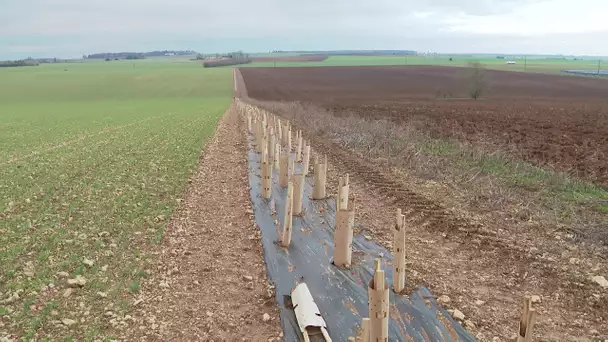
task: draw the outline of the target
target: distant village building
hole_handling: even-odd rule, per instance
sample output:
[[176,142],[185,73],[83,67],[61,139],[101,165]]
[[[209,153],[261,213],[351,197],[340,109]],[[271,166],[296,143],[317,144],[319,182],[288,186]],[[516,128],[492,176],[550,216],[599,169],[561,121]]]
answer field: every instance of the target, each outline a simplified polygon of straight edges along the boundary
[[168,52],[170,53],[165,53],[165,56],[175,56],[176,54],[172,52]]

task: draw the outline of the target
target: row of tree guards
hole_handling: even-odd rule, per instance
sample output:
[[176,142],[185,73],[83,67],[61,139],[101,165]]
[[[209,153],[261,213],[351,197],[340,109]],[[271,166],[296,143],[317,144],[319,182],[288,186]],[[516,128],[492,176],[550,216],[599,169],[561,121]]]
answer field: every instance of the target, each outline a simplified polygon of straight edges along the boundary
[[[302,202],[304,191],[305,178],[309,173],[311,153],[311,146],[303,138],[301,131],[296,131],[294,136],[289,121],[282,120],[268,112],[244,103],[237,99],[237,106],[245,115],[248,131],[254,136],[256,153],[261,154],[262,196],[267,199],[271,198],[274,168],[279,176],[278,184],[283,188],[287,188],[283,225],[280,244],[285,248],[289,248],[291,241],[293,216],[302,215]],[[368,285],[369,318],[362,318],[360,340],[366,342],[388,342],[389,326],[389,288],[379,258],[375,263],[373,276]],[[351,267],[353,234],[355,215],[355,196],[349,196],[350,183],[349,174],[344,174],[338,181],[338,187],[336,197],[336,210],[333,264],[338,267],[346,268]],[[405,217],[402,213],[401,209],[397,209],[393,233],[393,290],[398,294],[405,289],[406,240],[405,229]],[[312,200],[323,200],[327,198],[326,191],[327,155],[322,158],[314,157],[313,167],[314,183],[312,194]],[[532,330],[535,320],[536,313],[531,304],[530,298],[526,296],[522,313],[517,342],[532,342]],[[302,164],[301,172],[296,172],[295,162]],[[331,341],[323,325],[323,335],[327,341]],[[304,340],[308,341],[307,329],[302,329]],[[296,146],[291,146],[294,139]]]

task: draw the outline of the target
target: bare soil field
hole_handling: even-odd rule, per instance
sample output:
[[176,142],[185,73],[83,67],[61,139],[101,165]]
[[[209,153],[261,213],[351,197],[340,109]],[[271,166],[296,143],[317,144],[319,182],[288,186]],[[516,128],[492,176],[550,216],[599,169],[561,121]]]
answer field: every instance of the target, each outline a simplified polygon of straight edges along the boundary
[[317,104],[336,113],[357,114],[364,117],[385,117],[395,122],[412,123],[424,127],[431,135],[449,137],[473,143],[482,143],[508,152],[517,157],[541,166],[549,166],[608,187],[608,114],[608,83],[604,80],[565,76],[485,70],[488,86],[483,100],[462,100],[470,96],[470,69],[445,67],[411,66],[407,67],[333,67],[313,68],[261,68],[241,70],[251,97],[262,101],[294,101]]
[[[390,249],[392,239],[391,218],[396,208],[404,209],[408,220],[407,282],[412,286],[424,284],[436,295],[446,295],[449,301],[444,306],[464,312],[467,318],[463,324],[481,341],[514,341],[523,296],[534,296],[539,316],[534,335],[538,341],[604,341],[608,334],[608,290],[592,279],[597,276],[606,276],[608,248],[578,238],[578,228],[541,205],[531,204],[540,191],[511,189],[490,174],[468,173],[459,178],[447,178],[436,181],[419,177],[419,171],[430,173],[450,165],[441,162],[441,153],[434,159],[417,150],[405,155],[409,160],[398,165],[392,164],[381,143],[386,131],[407,132],[402,126],[440,137],[454,137],[461,141],[501,149],[534,162],[579,174],[600,183],[606,181],[606,155],[608,142],[602,133],[608,120],[602,114],[608,107],[604,99],[608,89],[608,82],[559,76],[487,72],[492,85],[484,100],[435,100],[438,87],[452,97],[466,96],[466,70],[430,67],[402,67],[340,68],[251,69],[241,70],[246,87],[240,86],[239,97],[291,121],[295,129],[301,129],[317,153],[327,154],[330,162],[328,186],[336,185],[338,175],[349,172],[358,201],[356,219],[361,228],[371,231],[374,239]],[[605,232],[605,222],[597,226]]]
[[329,56],[321,55],[301,55],[299,56],[276,56],[260,57],[250,58],[254,62],[318,62],[326,60]]

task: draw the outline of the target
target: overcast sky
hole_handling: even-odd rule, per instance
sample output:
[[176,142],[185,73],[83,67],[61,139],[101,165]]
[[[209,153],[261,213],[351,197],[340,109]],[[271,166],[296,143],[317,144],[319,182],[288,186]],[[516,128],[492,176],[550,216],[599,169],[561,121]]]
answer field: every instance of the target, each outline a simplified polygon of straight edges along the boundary
[[608,0],[372,0],[144,0],[0,0],[0,59],[12,59],[28,57],[74,57],[97,52],[142,51],[173,49],[190,49],[202,52],[221,52],[241,49],[250,52],[262,52],[274,50],[401,49],[450,53],[483,53],[608,55],[608,19]]

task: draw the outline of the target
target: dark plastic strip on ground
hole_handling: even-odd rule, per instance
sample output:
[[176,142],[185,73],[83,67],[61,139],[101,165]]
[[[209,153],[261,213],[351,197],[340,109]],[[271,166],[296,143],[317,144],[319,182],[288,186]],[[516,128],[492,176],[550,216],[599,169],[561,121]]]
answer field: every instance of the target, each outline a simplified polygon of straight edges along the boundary
[[[287,250],[279,245],[287,190],[278,185],[278,174],[274,171],[272,194],[270,201],[261,197],[260,155],[250,146],[248,155],[249,169],[250,194],[255,213],[255,221],[261,230],[265,261],[269,278],[276,288],[276,299],[281,308],[281,323],[285,341],[301,341],[301,336],[294,312],[285,300],[298,283],[306,282],[325,321],[330,335],[334,341],[345,341],[351,336],[357,336],[362,317],[368,317],[368,303],[367,286],[373,275],[374,260],[381,257],[388,284],[392,284],[392,257],[389,251],[371,241],[366,240],[363,233],[353,238],[353,266],[349,269],[338,268],[332,264],[334,223],[336,206],[334,198],[317,201],[309,199],[312,193],[312,177],[306,177],[303,205],[304,211],[302,217],[293,217],[293,231],[291,245]],[[476,341],[473,337],[443,309],[438,306],[434,296],[425,287],[421,287],[407,297],[396,294],[391,289],[389,341]]]

